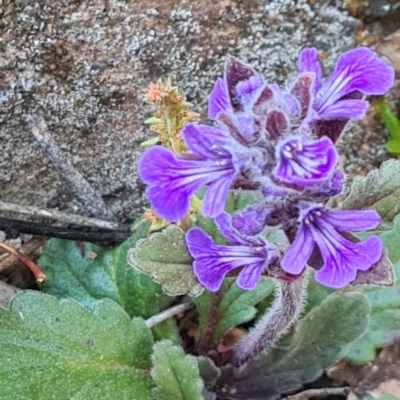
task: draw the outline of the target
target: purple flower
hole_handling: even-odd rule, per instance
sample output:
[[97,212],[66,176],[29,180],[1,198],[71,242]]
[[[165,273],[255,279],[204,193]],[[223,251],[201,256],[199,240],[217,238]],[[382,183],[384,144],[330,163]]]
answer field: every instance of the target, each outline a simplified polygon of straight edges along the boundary
[[213,239],[209,236],[201,229],[196,227],[189,230],[186,235],[186,240],[189,251],[194,259],[193,267],[195,275],[201,284],[211,291],[215,291],[219,290],[226,275],[233,270],[241,268],[236,282],[239,287],[246,290],[251,290],[255,288],[264,269],[273,261],[277,259],[278,253],[274,246],[270,245],[262,236],[248,236],[243,234],[233,227],[231,216],[225,213],[218,215],[215,221],[222,234],[230,241],[231,245],[221,245],[214,243]]
[[353,243],[344,236],[346,232],[361,231],[375,228],[380,222],[380,216],[373,210],[353,211],[339,211],[327,210],[320,205],[314,204],[300,211],[300,223],[296,237],[289,249],[281,261],[281,266],[284,271],[296,275],[303,270],[317,246],[323,261],[323,266],[315,274],[315,279],[320,283],[329,287],[339,289],[354,281],[358,270],[366,271],[382,257],[382,243],[378,237],[372,236],[361,242]]
[[387,92],[394,82],[394,69],[381,59],[378,58],[374,52],[365,47],[361,47],[343,53],[338,59],[333,72],[324,84],[321,83],[321,69],[317,57],[317,51],[313,48],[307,48],[302,51],[299,58],[299,73],[310,72],[315,73],[315,88],[314,86],[315,98],[313,107],[316,112],[315,120],[322,120],[340,118],[361,118],[365,113],[368,108],[368,102],[353,98],[356,91],[366,95],[381,95]]
[[329,178],[338,160],[337,152],[333,144],[329,138],[325,137],[315,141],[303,141],[298,137],[291,137],[282,141],[277,144],[276,153],[277,165],[274,171],[276,178],[283,182],[296,185],[302,187],[312,186],[320,183]]
[[267,206],[263,204],[249,206],[242,210],[235,212],[232,218],[232,224],[234,228],[243,234],[253,236],[258,234],[265,228],[267,220],[273,208]]
[[148,185],[146,194],[152,206],[159,216],[169,221],[177,221],[185,216],[189,208],[190,197],[199,189],[205,185],[209,185],[203,201],[202,210],[203,214],[210,217],[214,217],[220,214],[223,210],[227,193],[237,173],[232,162],[232,157],[227,148],[230,139],[225,132],[212,126],[187,124],[183,129],[182,133],[186,146],[194,153],[186,158],[179,158],[171,151],[159,146],[153,147],[145,152],[138,163],[138,174],[142,181]]
[[340,170],[335,170],[330,178],[325,181],[320,185],[316,187],[310,188],[310,195],[317,199],[324,199],[335,196],[341,193],[343,189],[345,178],[344,173]]
[[209,96],[208,103],[208,116],[210,120],[215,120],[217,116],[220,112],[225,112],[231,109],[231,105],[227,88],[224,79],[218,78],[214,86],[214,87]]

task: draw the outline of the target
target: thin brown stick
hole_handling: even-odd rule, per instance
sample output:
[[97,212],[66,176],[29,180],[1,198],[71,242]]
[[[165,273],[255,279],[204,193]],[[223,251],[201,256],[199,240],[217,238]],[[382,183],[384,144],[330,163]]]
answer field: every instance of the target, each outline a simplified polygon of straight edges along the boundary
[[12,203],[0,201],[0,212],[5,212],[9,213],[25,215],[33,217],[45,218],[69,224],[93,227],[109,230],[119,230],[119,225],[117,222],[107,221],[95,218],[91,218],[79,215],[73,214],[32,206],[19,205]]
[[32,133],[41,147],[43,152],[50,161],[62,180],[65,184],[70,194],[76,198],[84,207],[89,214],[98,218],[108,220],[115,221],[116,219],[113,213],[110,211],[101,197],[75,168],[72,163],[61,150],[56,143],[48,130],[45,120],[39,115],[26,115],[26,119],[29,128]]
[[28,221],[5,218],[0,217],[0,230],[10,230],[33,235],[54,238],[69,240],[92,242],[101,245],[113,243],[121,243],[132,235],[132,231],[130,226],[123,226],[118,230],[112,231],[86,227],[69,227],[50,225],[45,224],[41,222]]
[[45,283],[46,279],[45,275],[38,265],[17,250],[3,243],[0,243],[0,247],[4,249],[14,256],[18,258],[27,268],[29,268],[34,275],[36,280],[37,284],[41,285],[41,284]]
[[7,310],[8,310],[10,305],[11,301],[15,295],[22,291],[18,288],[10,285],[2,281],[0,281],[0,308]]
[[[19,249],[19,252],[26,257],[30,257],[34,253],[41,247],[45,244],[46,239],[41,237],[35,237],[30,240],[24,245]],[[1,260],[0,261],[0,272],[8,269],[15,265],[18,259],[11,254]]]
[[183,303],[170,308],[165,310],[158,314],[157,314],[146,320],[146,324],[148,328],[151,328],[169,318],[182,312],[193,307],[193,303],[189,302],[185,303]]
[[340,388],[328,388],[310,389],[297,394],[291,396],[287,396],[284,400],[307,400],[313,397],[322,397],[326,398],[328,396],[347,396],[350,391],[349,387],[342,387]]

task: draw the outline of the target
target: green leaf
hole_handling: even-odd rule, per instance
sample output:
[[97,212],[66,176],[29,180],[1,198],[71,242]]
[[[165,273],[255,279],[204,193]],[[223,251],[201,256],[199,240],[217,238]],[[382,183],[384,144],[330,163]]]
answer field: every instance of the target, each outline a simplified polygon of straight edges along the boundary
[[204,395],[205,400],[216,400],[216,394],[212,391],[217,381],[221,374],[220,368],[216,367],[212,360],[207,357],[201,356],[197,358],[200,375],[204,382],[203,397]]
[[391,138],[394,140],[400,141],[400,122],[392,112],[388,106],[384,104],[380,104],[378,108],[378,110],[379,114],[385,125],[385,126],[389,133]]
[[158,118],[154,117],[151,117],[147,119],[144,122],[144,124],[151,124],[149,125],[157,124],[161,124],[165,122],[163,119]]
[[160,141],[159,137],[155,137],[150,139],[149,139],[141,143],[140,144],[141,147],[146,147],[144,148],[150,147],[155,145]]
[[198,366],[199,366],[200,375],[204,382],[206,388],[211,389],[214,387],[217,380],[220,376],[221,372],[220,368],[216,367],[212,360],[210,358],[203,356],[199,356],[201,357],[197,357]]
[[102,248],[89,243],[83,243],[80,248],[76,242],[52,239],[48,241],[38,263],[47,276],[47,283],[41,287],[42,291],[57,297],[71,297],[90,309],[96,304],[96,299],[109,298],[120,304],[131,317],[138,316],[147,318],[159,312],[168,306],[170,300],[162,291],[160,285],[152,281],[150,277],[130,268],[127,259],[128,250],[132,248],[138,239],[146,236],[148,224],[140,224],[137,231],[125,242],[114,248]]
[[58,299],[39,292],[25,292],[15,297],[11,305],[11,311],[0,311],[0,383],[2,399],[24,400],[28,399],[37,400],[72,400],[105,400],[122,399],[153,400],[151,393],[153,385],[150,377],[152,336],[143,319],[139,318],[131,319],[119,305],[107,299],[96,302],[93,306],[91,312],[73,300],[67,299]]
[[128,259],[131,266],[146,274],[150,275],[154,281],[162,284],[162,289],[167,295],[174,296],[188,294],[191,296],[197,296],[202,293],[203,287],[197,282],[192,269],[192,259],[186,247],[185,236],[184,232],[180,229],[174,226],[170,226],[161,232],[154,233],[148,238],[140,240],[135,247],[129,252]]
[[400,336],[400,245],[400,216],[397,216],[394,221],[394,227],[392,230],[383,232],[372,232],[379,236],[388,252],[389,257],[395,267],[395,271],[397,278],[396,285],[386,288],[373,287],[369,286],[356,288],[357,290],[365,294],[371,305],[371,312],[370,319],[367,330],[358,340],[351,344],[345,357],[353,363],[362,364],[371,361],[375,358],[376,350],[391,343]]
[[154,344],[154,352],[152,356],[153,367],[151,373],[153,379],[157,386],[157,400],[203,400],[202,392],[204,387],[204,383],[200,377],[198,365],[195,357],[190,355],[186,355],[181,347],[175,346],[170,341],[162,341]]
[[273,282],[267,278],[261,278],[256,288],[250,291],[246,291],[239,288],[235,283],[235,279],[226,278],[219,292],[213,293],[207,291],[197,298],[193,299],[197,307],[199,314],[200,336],[199,342],[202,349],[209,349],[217,345],[227,331],[231,328],[251,320],[255,317],[257,310],[255,306],[263,299],[273,292],[274,288]]
[[396,154],[400,153],[400,138],[396,139],[387,140],[386,145],[387,150],[391,153],[395,153]]
[[385,394],[383,395],[378,397],[377,400],[399,400],[398,398],[390,394]]
[[343,293],[337,292],[332,294],[316,307],[298,324],[290,345],[284,348],[275,348],[268,353],[248,363],[242,369],[237,370],[229,366],[222,369],[222,375],[218,380],[215,389],[219,400],[271,400],[280,398],[282,394],[298,389],[304,384],[318,378],[324,370],[338,361],[343,355],[347,345],[361,335],[367,326],[369,307],[365,296],[359,293]]
[[151,328],[152,330],[153,336],[155,340],[167,340],[171,341],[174,345],[181,345],[181,340],[177,329],[175,320],[172,318],[168,318],[162,322],[157,324]]
[[365,177],[356,177],[353,182],[348,197],[343,201],[343,209],[374,209],[381,215],[383,226],[390,228],[393,220],[400,211],[400,161],[392,159],[382,163],[380,168],[372,171]]

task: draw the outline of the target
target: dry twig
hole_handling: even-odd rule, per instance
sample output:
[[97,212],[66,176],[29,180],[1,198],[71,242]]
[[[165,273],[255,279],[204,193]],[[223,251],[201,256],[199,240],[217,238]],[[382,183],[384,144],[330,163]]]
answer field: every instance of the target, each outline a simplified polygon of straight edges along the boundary
[[119,230],[119,225],[117,222],[107,221],[95,218],[91,218],[79,215],[73,214],[31,206],[23,206],[12,203],[0,201],[0,212],[5,212],[9,213],[25,215],[33,217],[45,218],[69,224],[94,227],[107,230]]
[[29,128],[41,147],[43,152],[50,161],[62,180],[65,184],[70,194],[76,198],[84,207],[89,214],[101,219],[110,220],[115,220],[114,214],[110,211],[101,197],[90,185],[75,168],[72,163],[59,148],[48,130],[45,120],[39,115],[27,115],[26,118]]
[[[34,253],[41,247],[42,247],[47,239],[40,237],[33,238],[20,248],[19,251],[23,256],[30,257]],[[14,255],[9,255],[0,261],[0,272],[8,269],[15,265],[18,259]]]
[[172,307],[163,311],[160,313],[153,316],[146,320],[146,324],[148,328],[151,328],[169,318],[182,312],[193,307],[193,303],[189,302],[185,303],[183,303]]
[[322,395],[325,399],[327,396],[342,396],[346,397],[350,391],[351,390],[347,387],[343,387],[339,388],[328,388],[310,389],[297,394],[291,396],[287,396],[284,400],[307,400],[314,397],[322,397]]
[[35,235],[69,240],[84,241],[100,244],[121,243],[132,235],[130,226],[121,226],[120,229],[113,231],[93,228],[95,229],[80,227],[68,227],[48,225],[42,223],[4,218],[0,218],[0,230],[16,230],[17,232]]
[[7,245],[3,243],[0,243],[0,247],[4,249],[14,256],[18,258],[25,266],[29,268],[34,275],[37,283],[38,285],[45,283],[46,279],[45,275],[37,264],[14,248]]

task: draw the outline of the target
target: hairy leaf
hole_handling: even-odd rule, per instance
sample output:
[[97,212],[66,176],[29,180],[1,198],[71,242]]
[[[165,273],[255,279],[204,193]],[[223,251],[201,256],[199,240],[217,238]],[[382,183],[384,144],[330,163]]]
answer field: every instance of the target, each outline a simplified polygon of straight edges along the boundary
[[153,385],[150,375],[152,343],[152,336],[143,319],[137,318],[131,319],[119,305],[108,299],[93,303],[91,312],[72,299],[58,299],[39,292],[25,292],[15,297],[11,305],[11,311],[0,311],[0,398],[5,399],[21,400],[30,399],[45,400],[58,399],[95,400],[99,399],[106,400],[120,399],[153,400],[151,393]]
[[211,389],[214,387],[217,380],[221,374],[220,368],[216,367],[212,360],[207,357],[201,356],[197,358],[200,374],[202,378],[207,389]]
[[239,288],[236,284],[234,279],[226,278],[221,288],[217,293],[205,292],[200,296],[194,299],[196,305],[199,313],[200,333],[199,346],[205,350],[212,348],[220,341],[225,333],[231,328],[251,320],[257,313],[256,305],[267,296],[273,292],[274,286],[271,280],[267,278],[261,278],[256,288],[251,291],[246,291]]
[[197,281],[193,273],[192,266],[192,259],[186,247],[185,236],[184,232],[176,226],[169,226],[164,231],[155,233],[148,238],[140,240],[135,247],[129,252],[128,259],[131,266],[142,272],[151,276],[154,280],[162,285],[162,289],[167,295],[174,296],[188,294],[191,296],[197,296],[202,293],[203,288]]
[[343,209],[375,209],[380,215],[382,219],[382,226],[390,228],[393,220],[400,211],[400,161],[392,159],[383,163],[380,168],[372,171],[365,177],[356,177],[353,182],[348,197],[343,201]]
[[216,394],[212,391],[215,385],[217,380],[220,376],[221,372],[220,368],[216,367],[212,360],[207,357],[201,356],[197,358],[200,375],[204,382],[204,386],[203,393],[205,400],[216,400]]
[[109,298],[120,304],[131,317],[138,316],[146,318],[151,316],[168,306],[170,299],[161,291],[161,286],[154,282],[150,277],[130,268],[127,259],[128,250],[132,248],[138,239],[145,237],[149,226],[143,222],[129,239],[115,248],[102,248],[89,243],[78,244],[77,242],[52,239],[48,241],[38,263],[47,276],[47,283],[40,288],[45,292],[58,297],[73,298],[86,307],[92,308],[98,299]]
[[243,369],[237,370],[230,366],[223,368],[221,376],[218,380],[215,389],[219,400],[271,400],[280,398],[282,394],[298,389],[305,383],[315,380],[322,374],[324,369],[332,365],[342,357],[347,345],[361,335],[367,326],[369,307],[365,296],[359,293],[342,293],[338,292],[332,294],[316,307],[298,324],[290,345],[284,348],[276,348],[257,359],[249,362]]
[[200,377],[198,365],[195,357],[189,355],[185,355],[182,348],[174,345],[168,341],[162,341],[154,344],[154,352],[152,356],[153,367],[151,373],[153,379],[157,386],[156,395],[157,400],[204,400],[202,393],[204,387],[204,383]]

